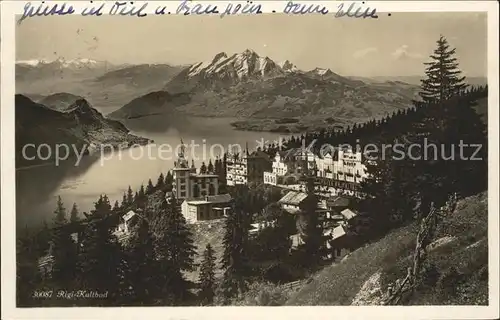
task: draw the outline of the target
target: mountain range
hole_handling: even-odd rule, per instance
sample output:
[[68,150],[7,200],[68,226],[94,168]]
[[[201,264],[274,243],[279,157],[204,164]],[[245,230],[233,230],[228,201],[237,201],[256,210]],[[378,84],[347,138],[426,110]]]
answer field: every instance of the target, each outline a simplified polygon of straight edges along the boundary
[[121,122],[107,119],[98,111],[92,107],[84,98],[70,94],[62,93],[55,96],[49,96],[42,99],[45,104],[38,103],[23,95],[15,94],[15,115],[16,167],[39,164],[39,159],[32,160],[26,159],[22,156],[22,150],[25,145],[33,143],[36,147],[42,144],[47,144],[53,149],[58,144],[65,144],[71,149],[73,145],[78,151],[85,149],[87,154],[91,153],[105,143],[116,147],[123,146],[123,143],[132,144],[147,144],[150,140],[130,134],[128,129]]
[[[359,80],[347,78],[327,69],[318,68],[308,71],[301,71],[289,61],[278,63],[267,57],[259,56],[255,51],[246,50],[232,55],[222,52],[217,54],[209,61],[196,63],[183,69],[167,82],[163,90],[174,96],[181,94],[185,95],[184,99],[175,101],[167,99],[163,103],[163,110],[167,113],[172,110],[191,115],[221,117],[232,117],[244,119],[233,123],[236,128],[249,130],[294,131],[302,131],[311,126],[329,125],[333,122],[341,125],[384,115],[398,109],[407,108],[415,96],[417,87],[395,82],[372,85]],[[122,119],[130,114],[135,117],[143,115],[157,114],[161,112],[162,107],[155,106],[153,111],[139,103],[135,108],[132,102],[127,105],[127,112],[120,109],[108,115],[113,119]],[[282,119],[294,119],[284,124]]]
[[[305,71],[301,70],[289,60],[278,62],[248,49],[242,52],[231,54],[220,52],[211,59],[186,66],[175,66],[164,64],[115,65],[88,59],[44,61],[19,61],[16,66],[16,91],[38,100],[48,95],[65,92],[83,97],[99,110],[112,119],[121,120],[148,116],[165,117],[175,111],[189,115],[236,118],[233,122],[234,127],[245,130],[286,131],[303,131],[309,128],[334,125],[342,126],[372,118],[380,118],[396,110],[408,107],[417,96],[419,77],[362,78],[342,76],[329,69],[321,68]],[[472,79],[475,85],[482,79]]]

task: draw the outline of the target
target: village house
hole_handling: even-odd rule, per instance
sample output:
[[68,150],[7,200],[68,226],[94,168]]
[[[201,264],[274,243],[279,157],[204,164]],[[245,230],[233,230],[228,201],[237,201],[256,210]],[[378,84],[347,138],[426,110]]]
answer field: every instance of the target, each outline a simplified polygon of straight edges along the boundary
[[283,209],[289,213],[294,214],[296,214],[300,212],[304,208],[303,206],[308,196],[307,194],[303,192],[293,191],[289,191],[286,195],[281,198],[278,202]]
[[197,198],[184,199],[181,204],[181,211],[183,215],[188,223],[195,223],[200,221],[204,221],[223,218],[228,215],[232,207],[231,208],[232,197],[228,194],[221,194],[223,195],[208,196]]
[[117,236],[118,241],[123,242],[127,241],[131,235],[134,227],[140,217],[135,211],[131,210],[119,218],[118,224],[113,231],[113,235]]
[[[346,227],[342,225],[337,226],[323,229],[323,235],[325,239],[325,245],[327,252],[325,259],[341,259],[351,252],[350,248],[349,239],[348,233]],[[292,235],[289,238],[291,242],[291,246],[290,250],[295,250],[299,247],[305,243],[301,236],[299,233]]]
[[346,223],[349,224],[352,220],[358,216],[358,213],[353,210],[347,208],[343,210],[342,209],[341,214],[344,218]]
[[341,259],[351,252],[350,248],[349,239],[348,233],[346,227],[343,225],[339,225],[335,227],[325,231],[324,235],[328,237],[327,242],[328,258],[333,259]]

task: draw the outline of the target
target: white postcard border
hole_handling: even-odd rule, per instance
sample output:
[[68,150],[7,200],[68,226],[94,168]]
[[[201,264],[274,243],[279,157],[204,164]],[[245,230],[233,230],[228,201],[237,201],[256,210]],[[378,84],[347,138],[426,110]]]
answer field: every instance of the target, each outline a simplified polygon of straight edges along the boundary
[[[22,14],[25,1],[1,1],[1,8],[1,132],[1,194],[2,292],[2,319],[82,319],[113,318],[128,319],[158,317],[164,319],[234,319],[278,318],[289,319],[321,319],[344,318],[357,319],[372,318],[395,319],[486,319],[499,317],[499,238],[498,165],[499,105],[498,28],[499,24],[498,11],[498,1],[366,1],[366,5],[377,9],[377,12],[488,12],[488,73],[489,99],[488,112],[489,162],[488,217],[490,306],[372,307],[368,306],[347,307],[331,306],[305,307],[173,307],[80,308],[15,308],[15,187],[14,138],[15,48],[15,14]],[[255,4],[262,4],[262,12],[282,11],[287,1],[254,1]],[[157,6],[163,5],[171,7],[178,5],[179,1],[151,1],[147,12],[152,13]],[[89,1],[66,2],[79,10],[88,5]],[[334,10],[340,2],[336,1],[315,1]],[[202,3],[223,6],[227,1],[196,1]],[[131,24],[136,17],[128,17]],[[135,1],[136,5],[142,1]],[[238,1],[243,4],[247,1]]]

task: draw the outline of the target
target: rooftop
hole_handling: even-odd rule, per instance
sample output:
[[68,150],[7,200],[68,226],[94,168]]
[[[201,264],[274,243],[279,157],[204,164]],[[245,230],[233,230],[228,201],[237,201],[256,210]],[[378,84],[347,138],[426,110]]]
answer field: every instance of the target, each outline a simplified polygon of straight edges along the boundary
[[191,205],[215,204],[226,203],[231,202],[232,198],[230,194],[223,194],[219,195],[209,196],[196,198],[186,199],[187,203]]
[[327,201],[327,205],[330,207],[345,207],[349,206],[350,202],[350,199],[346,197],[340,196],[336,196],[329,198]]
[[347,219],[345,220],[349,220],[355,217],[356,215],[357,217],[357,213],[352,210],[348,209],[343,209],[345,210],[341,211],[341,215],[342,215]]
[[289,191],[286,195],[279,200],[279,203],[290,204],[295,205],[299,205],[303,200],[307,198],[308,195],[307,194],[303,192],[293,191]]

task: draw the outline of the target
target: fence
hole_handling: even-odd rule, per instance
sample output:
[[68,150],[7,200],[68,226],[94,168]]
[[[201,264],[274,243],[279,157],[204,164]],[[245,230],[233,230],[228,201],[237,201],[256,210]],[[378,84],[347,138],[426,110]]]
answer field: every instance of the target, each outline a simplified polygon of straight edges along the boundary
[[282,286],[286,289],[294,289],[300,286],[301,282],[300,280],[296,280],[298,281],[288,282],[290,283],[286,283]]

